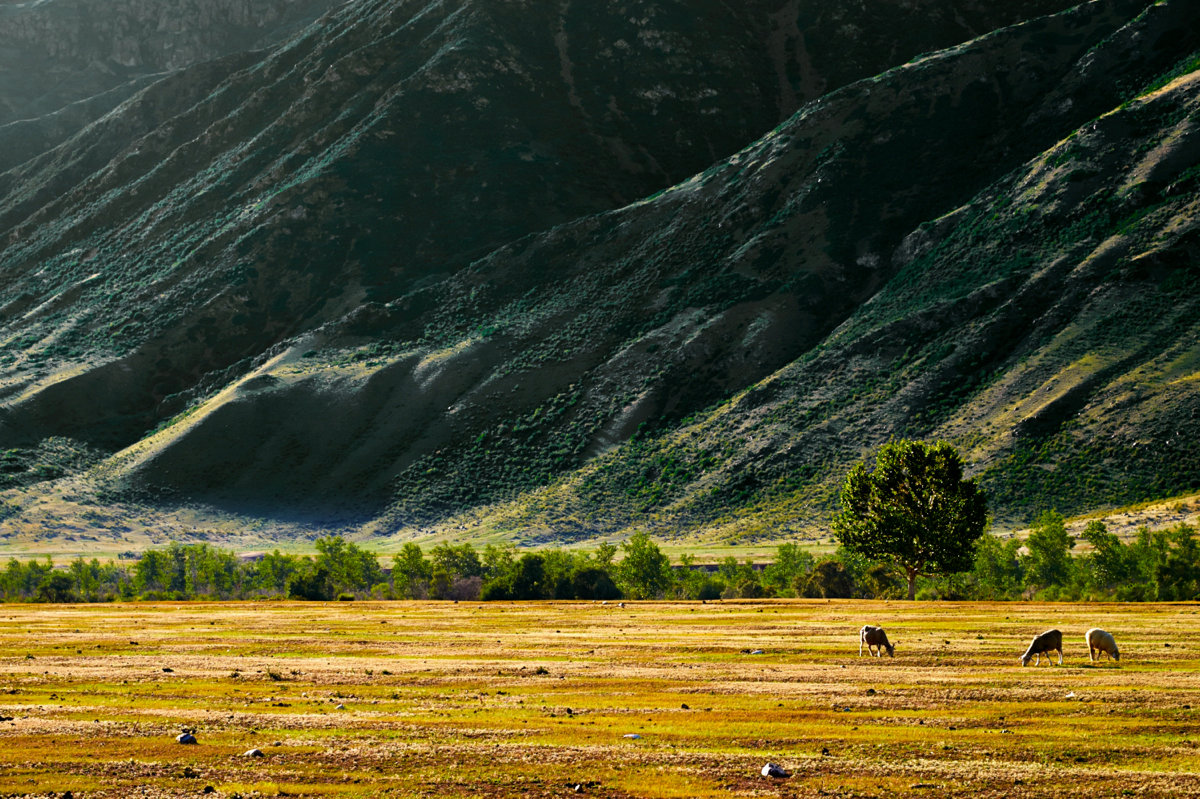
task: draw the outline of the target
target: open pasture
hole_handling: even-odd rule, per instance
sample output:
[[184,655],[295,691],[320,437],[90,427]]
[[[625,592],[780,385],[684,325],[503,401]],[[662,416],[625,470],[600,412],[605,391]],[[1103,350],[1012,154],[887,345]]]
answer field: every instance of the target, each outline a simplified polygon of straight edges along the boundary
[[[1200,796],[1200,606],[781,601],[694,603],[315,603],[2,606],[0,622],[0,796],[147,797],[176,796],[715,796]],[[1020,668],[1018,658],[1033,635],[1052,626],[1064,631],[1065,665]],[[896,659],[858,657],[857,629],[867,622],[883,625],[896,647]],[[1116,634],[1122,662],[1089,662],[1083,635],[1093,625]],[[771,780],[758,774],[768,760],[794,772],[789,780]],[[196,730],[196,745],[175,743],[184,727]]]

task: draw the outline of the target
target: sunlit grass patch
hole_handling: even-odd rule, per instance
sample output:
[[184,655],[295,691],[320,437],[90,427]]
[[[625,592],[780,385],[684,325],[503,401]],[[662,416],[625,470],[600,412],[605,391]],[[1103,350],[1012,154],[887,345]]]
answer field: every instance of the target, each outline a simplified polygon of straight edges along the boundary
[[[1091,788],[1165,779],[1200,794],[1200,765],[1192,741],[1200,742],[1200,647],[1190,648],[1200,625],[1195,606],[767,602],[694,604],[632,603],[624,609],[579,603],[465,605],[407,603],[397,612],[368,602],[353,610],[334,604],[136,606],[130,610],[137,632],[115,635],[113,608],[10,607],[0,642],[13,656],[0,658],[0,718],[0,794],[63,791],[63,775],[78,779],[87,796],[125,796],[138,785],[181,794],[211,785],[224,794],[337,796],[420,795],[556,796],[574,792],[606,796],[851,795],[995,795],[1046,770]],[[1053,626],[1065,631],[1065,664],[1022,668],[1016,660],[1032,635]],[[856,628],[866,620],[884,624],[898,643],[895,658],[858,658]],[[1091,664],[1081,631],[1100,622],[1119,636],[1122,662]],[[791,781],[769,781],[757,773],[768,759],[796,771]],[[183,726],[197,731],[194,747],[174,742]]]

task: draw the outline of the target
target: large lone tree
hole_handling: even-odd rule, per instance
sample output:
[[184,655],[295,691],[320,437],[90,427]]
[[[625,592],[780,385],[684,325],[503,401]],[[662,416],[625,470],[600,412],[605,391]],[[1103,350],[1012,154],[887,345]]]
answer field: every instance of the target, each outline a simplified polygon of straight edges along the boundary
[[843,546],[870,559],[892,561],[906,573],[909,599],[914,599],[916,577],[967,570],[972,562],[973,546],[985,530],[988,520],[986,498],[974,480],[964,480],[962,461],[956,450],[945,440],[932,444],[896,439],[879,449],[873,471],[865,462],[855,465],[847,476],[840,495],[841,509],[832,522],[835,534]]

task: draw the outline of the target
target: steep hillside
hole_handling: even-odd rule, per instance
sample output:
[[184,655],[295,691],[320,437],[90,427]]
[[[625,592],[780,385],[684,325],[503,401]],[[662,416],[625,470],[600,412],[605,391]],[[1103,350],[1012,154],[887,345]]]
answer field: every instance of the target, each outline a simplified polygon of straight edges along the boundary
[[[615,440],[644,424],[642,435],[564,480],[471,522],[485,528],[542,529],[551,537],[647,526],[664,535],[699,528],[738,539],[821,529],[846,466],[891,436],[946,437],[963,447],[992,495],[999,524],[1018,524],[1046,507],[1076,512],[1196,490],[1200,468],[1187,443],[1197,434],[1197,307],[1189,289],[1197,260],[1197,41],[1178,34],[1195,28],[1194,8],[1158,4],[1136,20],[1067,56],[1062,73],[1028,61],[1027,42],[1045,39],[1046,28],[1034,24],[916,64],[860,87],[859,106],[841,116],[835,94],[733,161],[662,198],[663,209],[701,202],[707,211],[700,225],[655,224],[631,275],[668,265],[641,295],[660,301],[660,324],[642,326],[600,370],[610,375],[637,358],[645,364],[612,395],[621,398],[602,433],[624,424]],[[962,64],[966,58],[1003,58],[1005,44],[1025,53],[1026,73]],[[1008,104],[970,103],[973,83],[948,77],[993,75],[989,89]],[[918,111],[908,118],[888,100],[887,84],[899,77]],[[854,142],[858,108],[887,107],[887,124],[865,124]],[[806,156],[838,148],[830,163],[791,162],[795,138]],[[835,138],[807,140],[808,131],[822,128],[823,112],[837,120]],[[727,244],[701,231],[706,221],[732,230]],[[1077,16],[1047,22],[1084,35]],[[951,109],[943,119],[928,112],[940,95]],[[629,283],[608,296],[611,301],[633,293]],[[1026,83],[1028,73],[1042,77],[1052,88]],[[409,494],[418,509],[428,490]],[[1012,102],[1029,90],[1027,107]]]
[[112,109],[139,90],[167,73],[224,55],[270,45],[288,36],[337,4],[337,0],[114,0],[102,3],[91,0],[5,0],[0,3],[0,170],[7,169],[56,145]]
[[[0,174],[0,311],[4,318],[7,397],[19,397],[0,433],[10,444],[30,444],[55,434],[111,450],[131,443],[201,394],[221,385],[274,343],[335,318],[367,300],[390,300],[526,233],[627,203],[684,178],[774,126],[808,84],[819,87],[854,72],[848,65],[822,72],[775,18],[801,7],[798,3],[645,3],[635,17],[622,8],[584,4],[395,2],[366,0],[343,5],[292,40],[265,53],[243,52],[172,73],[59,145]],[[833,37],[855,42],[863,37],[852,27]],[[967,31],[941,24],[940,35]]]
[[1076,510],[1198,487],[1200,474],[1180,444],[1197,423],[1190,416],[1194,313],[1184,288],[1195,257],[1195,83],[1200,10],[1185,2],[1091,2],[1044,18],[1070,3],[927,2],[867,17],[851,2],[571,4],[356,1],[342,5],[281,46],[200,63],[153,82],[62,144],[0,173],[1,437],[8,483],[58,486],[83,502],[133,501],[357,525],[381,534],[446,524],[563,540],[636,528],[766,537],[819,528],[846,465],[892,435],[947,436],[966,448],[1007,520],[1048,505]]

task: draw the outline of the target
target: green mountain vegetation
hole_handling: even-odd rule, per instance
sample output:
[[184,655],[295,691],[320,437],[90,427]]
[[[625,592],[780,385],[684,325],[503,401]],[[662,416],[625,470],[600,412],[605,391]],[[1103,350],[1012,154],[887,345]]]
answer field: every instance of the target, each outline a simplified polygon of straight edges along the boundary
[[[337,4],[238,3],[239,36],[192,35],[177,61],[147,60],[120,81],[21,106],[39,112],[0,131],[0,373],[0,483],[7,486],[0,536],[30,536],[50,507],[73,508],[73,531],[121,540],[130,517],[252,520],[258,535],[445,536],[562,543],[646,532],[740,543],[825,536],[845,471],[890,438],[946,439],[959,448],[1000,526],[1022,525],[1050,507],[1073,515],[1199,491],[1196,297],[1200,7],[1182,0],[1089,2],[926,0],[869,12],[853,1],[761,0],[737,4],[654,1],[618,4],[353,0]],[[1,7],[0,22],[48,29],[65,0]],[[46,58],[85,58],[67,46]]]

